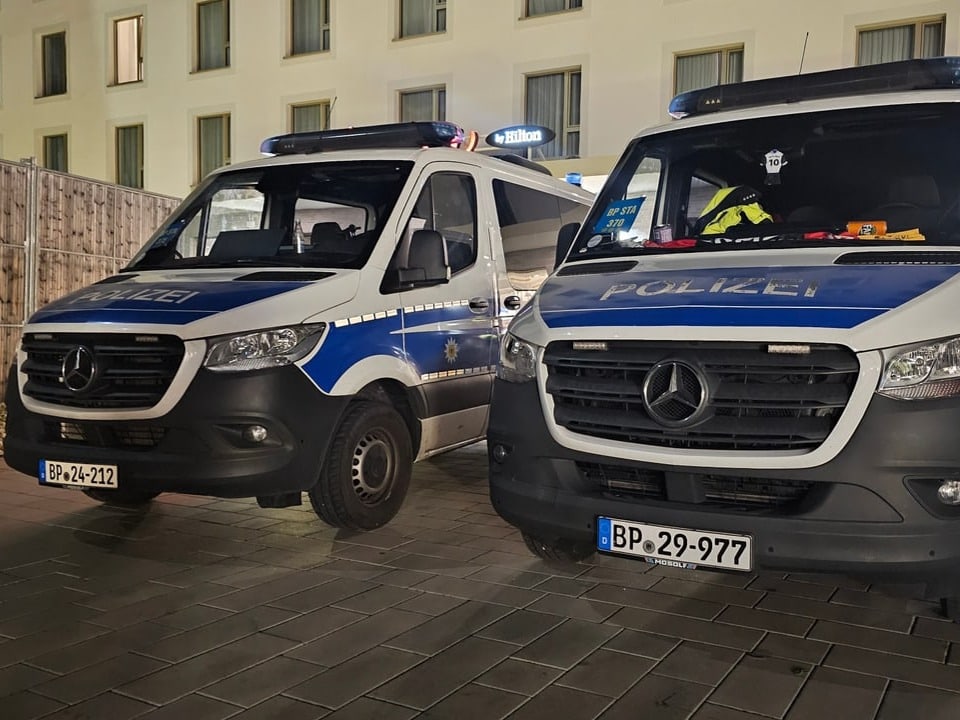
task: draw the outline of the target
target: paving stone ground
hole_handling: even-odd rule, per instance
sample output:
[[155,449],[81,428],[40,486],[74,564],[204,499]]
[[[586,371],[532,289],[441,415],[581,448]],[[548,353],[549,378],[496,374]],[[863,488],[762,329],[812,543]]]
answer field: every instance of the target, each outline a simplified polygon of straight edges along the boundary
[[73,491],[45,489],[4,467],[0,472],[0,718],[7,720],[57,719],[248,720],[540,719],[565,720],[785,718],[789,720],[960,719],[960,627],[940,619],[937,606],[914,598],[910,588],[872,588],[849,578],[771,574],[749,576],[673,571],[608,557],[560,571],[529,556],[516,532],[496,517],[487,500],[485,450],[481,444],[418,465],[407,505],[392,525],[368,534],[339,533],[322,525],[307,507],[264,511],[252,501],[162,495],[147,514],[104,508]]

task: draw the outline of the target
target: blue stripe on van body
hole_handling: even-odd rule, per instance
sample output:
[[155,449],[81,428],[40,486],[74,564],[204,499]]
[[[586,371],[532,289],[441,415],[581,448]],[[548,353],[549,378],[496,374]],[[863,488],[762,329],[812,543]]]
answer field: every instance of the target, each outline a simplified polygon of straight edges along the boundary
[[428,310],[412,312],[404,311],[405,335],[405,346],[408,357],[414,362],[420,374],[426,374],[490,366],[492,319],[473,313],[466,304]]
[[852,328],[904,304],[942,284],[960,272],[960,267],[934,265],[716,268],[576,276],[549,279],[540,293],[539,308],[546,325],[552,328],[602,326],[728,326]]
[[131,282],[89,286],[44,306],[30,318],[29,323],[112,323],[185,325],[212,315],[300,288],[310,283],[293,281],[253,282],[226,280],[217,282],[171,283],[141,283]]
[[338,327],[331,323],[319,351],[301,368],[323,392],[329,393],[343,374],[353,365],[366,358],[376,356],[390,356],[406,361],[403,347],[402,322],[401,315],[396,315]]
[[350,367],[367,358],[379,356],[393,357],[410,366],[413,373],[419,377],[436,372],[470,368],[486,367],[490,365],[490,324],[478,323],[476,330],[464,330],[454,325],[464,320],[477,318],[465,305],[410,312],[398,309],[397,315],[339,326],[331,325],[320,349],[302,368],[323,392],[330,392],[337,382]]

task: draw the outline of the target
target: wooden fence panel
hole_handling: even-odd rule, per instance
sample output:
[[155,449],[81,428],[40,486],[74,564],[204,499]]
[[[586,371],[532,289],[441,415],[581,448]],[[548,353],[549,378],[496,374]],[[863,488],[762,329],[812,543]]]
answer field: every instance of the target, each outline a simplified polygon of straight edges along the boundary
[[21,246],[25,245],[26,211],[27,169],[18,164],[0,162],[0,244]]
[[[5,385],[7,371],[34,298],[37,308],[68,293],[115,273],[129,261],[178,203],[176,199],[46,170],[32,164],[0,161],[0,341],[1,393]],[[36,188],[35,218],[30,213],[30,194]],[[35,227],[35,241],[30,241],[31,227]]]
[[26,209],[28,169],[20,164],[0,163],[0,271],[2,275],[0,282],[0,364],[0,390],[5,385],[7,370],[14,356],[19,337],[25,310],[25,250],[27,223]]

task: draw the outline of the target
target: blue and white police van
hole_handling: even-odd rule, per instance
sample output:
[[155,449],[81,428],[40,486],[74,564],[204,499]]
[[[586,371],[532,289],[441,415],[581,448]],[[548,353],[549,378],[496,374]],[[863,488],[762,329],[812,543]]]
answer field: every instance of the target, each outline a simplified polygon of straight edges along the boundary
[[490,493],[497,512],[523,532],[531,551],[545,558],[577,560],[601,551],[677,568],[700,568],[747,573],[768,569],[843,573],[904,583],[922,582],[953,618],[960,617],[960,199],[960,58],[937,58],[747,82],[687,93],[673,98],[670,124],[641,132],[626,148],[579,231],[561,254],[562,263],[512,323],[503,342],[489,425]]
[[98,501],[142,505],[164,491],[257,499],[265,508],[299,504],[305,491],[321,519],[335,526],[364,530],[382,525],[397,513],[409,485],[413,461],[484,438],[501,329],[552,270],[558,228],[585,216],[593,195],[516,156],[499,158],[468,151],[471,138],[449,123],[410,123],[278,136],[265,141],[261,150],[271,157],[223,168],[203,181],[122,272],[43,307],[28,321],[7,388],[6,464],[51,486],[79,488]]

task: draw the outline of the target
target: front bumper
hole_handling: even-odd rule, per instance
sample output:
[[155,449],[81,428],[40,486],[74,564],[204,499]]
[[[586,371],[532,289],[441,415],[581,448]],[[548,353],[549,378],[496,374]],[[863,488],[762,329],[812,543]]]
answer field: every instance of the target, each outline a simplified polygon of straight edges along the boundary
[[[939,503],[935,492],[941,478],[960,478],[960,399],[904,403],[876,395],[848,445],[831,461],[818,467],[793,470],[721,469],[634,462],[569,450],[556,442],[548,430],[535,383],[513,384],[495,381],[488,435],[491,499],[497,512],[515,527],[548,540],[564,539],[595,544],[597,516],[754,536],[754,568],[841,573],[906,582],[925,582],[930,587],[960,588],[960,509]],[[708,477],[733,482],[799,483],[811,489],[795,502],[776,507],[747,509],[704,501],[695,484]],[[655,500],[609,489],[593,480],[583,467],[596,465],[630,473],[653,471],[661,479],[665,495]],[[499,444],[509,451],[500,462],[493,452]]]
[[[42,415],[26,410],[21,401],[14,368],[9,373],[6,396],[7,416],[4,460],[12,468],[36,478],[40,459],[117,465],[120,487],[145,492],[173,492],[231,497],[266,496],[308,490],[317,480],[319,469],[349,398],[323,395],[297,367],[290,366],[256,372],[231,374],[200,370],[180,401],[167,415],[148,421],[75,420]],[[255,424],[268,428],[268,439],[259,445],[243,439],[242,428]]]

